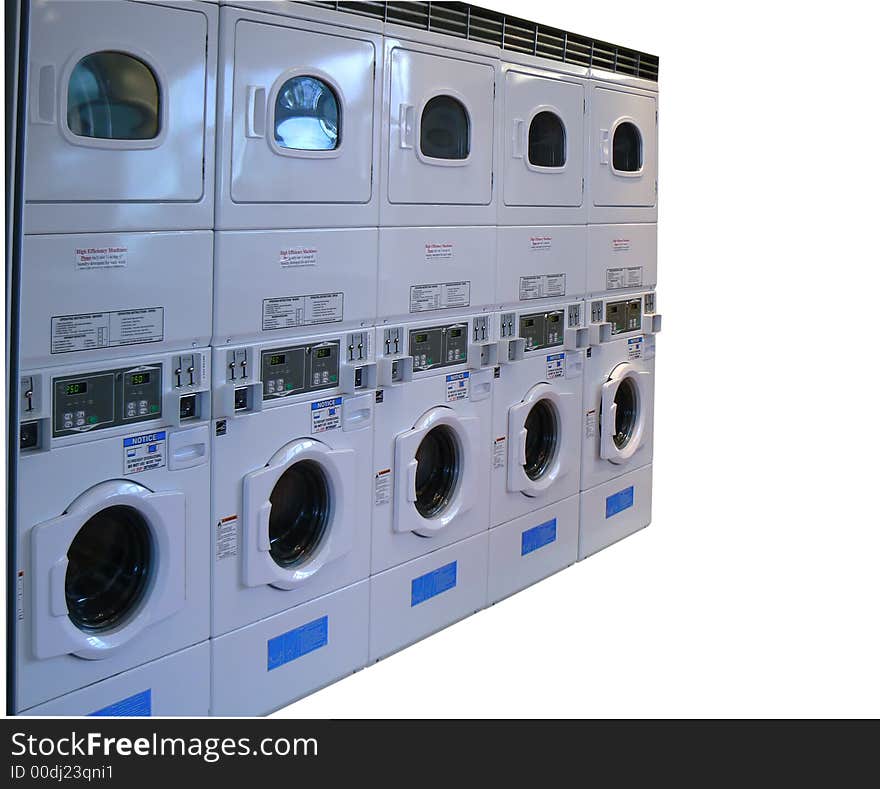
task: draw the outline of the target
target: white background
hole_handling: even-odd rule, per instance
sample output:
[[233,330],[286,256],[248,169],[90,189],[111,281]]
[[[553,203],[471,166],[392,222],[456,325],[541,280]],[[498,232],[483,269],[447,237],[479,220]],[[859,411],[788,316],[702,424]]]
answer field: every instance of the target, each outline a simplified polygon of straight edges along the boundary
[[418,716],[880,716],[880,517],[874,493],[880,488],[877,415],[880,398],[877,353],[880,305],[877,18],[867,3],[739,2],[730,5],[634,0],[622,3],[484,1],[492,8],[661,55],[659,304],[665,320],[658,341],[654,524],[634,537],[278,713],[290,717]]
[[880,169],[877,17],[865,3],[745,2],[718,4],[632,0],[622,3],[499,0],[488,7],[660,55],[660,236],[658,301],[665,320],[658,340],[654,523],[644,532],[279,713],[291,716],[880,716],[880,516],[874,495],[880,488],[877,416],[880,400],[877,349],[880,332]]

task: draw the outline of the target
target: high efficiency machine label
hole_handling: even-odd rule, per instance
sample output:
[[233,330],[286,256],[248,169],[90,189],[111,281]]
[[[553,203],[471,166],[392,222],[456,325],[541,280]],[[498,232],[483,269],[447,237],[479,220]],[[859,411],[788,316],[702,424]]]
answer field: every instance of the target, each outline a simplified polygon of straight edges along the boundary
[[279,264],[282,269],[287,268],[317,265],[318,251],[315,247],[293,247],[279,250]]
[[470,306],[470,281],[415,285],[410,287],[410,313],[466,307]]
[[454,257],[454,244],[446,241],[441,243],[426,243],[424,247],[425,253],[425,262],[433,262],[439,260],[448,260]]
[[519,300],[529,300],[550,297],[563,297],[566,292],[566,276],[563,272],[559,274],[546,274],[526,276],[521,276],[519,280]]
[[531,251],[543,251],[550,250],[552,246],[552,236],[548,235],[538,235],[529,237],[530,247]]
[[123,438],[123,474],[128,475],[163,468],[166,464],[166,452],[167,434],[165,430]]
[[606,502],[605,515],[606,519],[610,518],[619,513],[633,506],[634,502],[634,486],[630,486],[606,498]]
[[466,400],[469,395],[470,372],[463,372],[459,373],[446,375],[446,402],[452,402]]
[[344,310],[344,294],[340,292],[293,296],[264,299],[262,303],[262,331],[293,328],[308,325],[342,322]]
[[641,287],[643,280],[643,266],[637,266],[633,267],[623,267],[606,269],[606,286],[607,290],[613,290],[627,288]]
[[329,617],[325,615],[308,623],[268,640],[267,645],[267,670],[271,671],[293,661],[326,645],[329,637]]
[[50,353],[56,354],[130,345],[135,344],[161,342],[164,338],[164,308],[160,307],[145,308],[51,317],[51,334]]
[[77,270],[88,270],[104,268],[119,268],[127,266],[128,248],[124,246],[110,246],[106,247],[74,248],[74,259]]
[[337,397],[311,402],[311,434],[321,433],[336,429],[341,427],[341,419],[343,398],[340,396]]
[[525,556],[545,546],[554,542],[557,538],[557,520],[554,518],[550,520],[533,527],[522,532],[521,539],[521,556]]
[[88,717],[146,717],[152,715],[152,706],[151,689],[147,689],[90,713]]
[[565,377],[565,363],[566,355],[563,351],[562,353],[549,354],[546,358],[546,371],[548,380],[563,378]]
[[457,585],[457,561],[454,561],[435,570],[413,579],[411,583],[411,607],[414,607],[436,596],[453,588]]

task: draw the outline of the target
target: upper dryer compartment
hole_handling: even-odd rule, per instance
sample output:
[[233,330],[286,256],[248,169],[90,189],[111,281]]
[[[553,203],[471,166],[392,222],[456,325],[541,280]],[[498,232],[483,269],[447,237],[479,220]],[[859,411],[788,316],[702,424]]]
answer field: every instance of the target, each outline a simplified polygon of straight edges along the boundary
[[590,223],[637,222],[656,222],[657,215],[658,102],[656,84],[646,80],[595,71],[591,75],[588,109],[590,136],[588,154],[587,185]]
[[493,225],[496,219],[494,178],[497,128],[495,92],[498,69],[497,49],[488,45],[387,25],[385,45],[385,82],[382,135],[384,152],[380,221],[383,226],[420,225]]
[[561,63],[552,70],[545,68],[547,62],[534,57],[504,54],[502,64],[502,188],[503,200],[499,202],[498,225],[585,224],[587,215],[584,199],[584,152],[586,144],[586,68]]
[[207,3],[154,4],[141,2],[106,3],[50,0],[40,0],[32,6],[29,40],[29,108],[26,129],[25,233],[41,233],[210,228],[213,222],[213,175],[217,8]]
[[380,90],[376,75],[382,73],[382,24],[357,17],[360,29],[325,24],[290,16],[300,5],[282,4],[285,16],[223,7],[220,17],[220,49],[223,66],[219,78],[219,116],[222,120],[217,161],[217,229],[287,229],[309,227],[376,226],[379,218],[373,170],[378,159],[378,122],[380,115]]

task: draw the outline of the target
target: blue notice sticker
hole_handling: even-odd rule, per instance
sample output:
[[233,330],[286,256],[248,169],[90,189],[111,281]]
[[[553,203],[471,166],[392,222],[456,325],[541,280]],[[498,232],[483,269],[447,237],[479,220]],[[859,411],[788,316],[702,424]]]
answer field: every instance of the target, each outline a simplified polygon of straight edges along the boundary
[[457,583],[457,560],[419,577],[413,579],[411,586],[411,607],[418,605],[438,595],[455,587]]
[[633,506],[634,500],[634,487],[630,486],[606,498],[606,519],[607,519]]
[[152,712],[151,697],[151,688],[123,699],[93,712],[88,715],[91,717],[120,717],[151,716]]
[[522,532],[521,555],[524,556],[549,544],[555,541],[557,536],[557,522],[555,518]]
[[297,659],[324,646],[328,643],[328,615],[322,617],[271,639],[267,643],[267,670],[273,670]]

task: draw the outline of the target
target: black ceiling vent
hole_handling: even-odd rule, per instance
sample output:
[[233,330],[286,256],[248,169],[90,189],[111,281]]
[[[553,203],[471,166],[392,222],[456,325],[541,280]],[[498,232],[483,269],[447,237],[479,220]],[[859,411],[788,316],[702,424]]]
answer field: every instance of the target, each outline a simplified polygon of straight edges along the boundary
[[391,23],[494,45],[503,49],[588,68],[595,68],[628,75],[657,82],[659,71],[659,57],[532,22],[468,4],[456,2],[308,2],[304,4],[380,19]]

